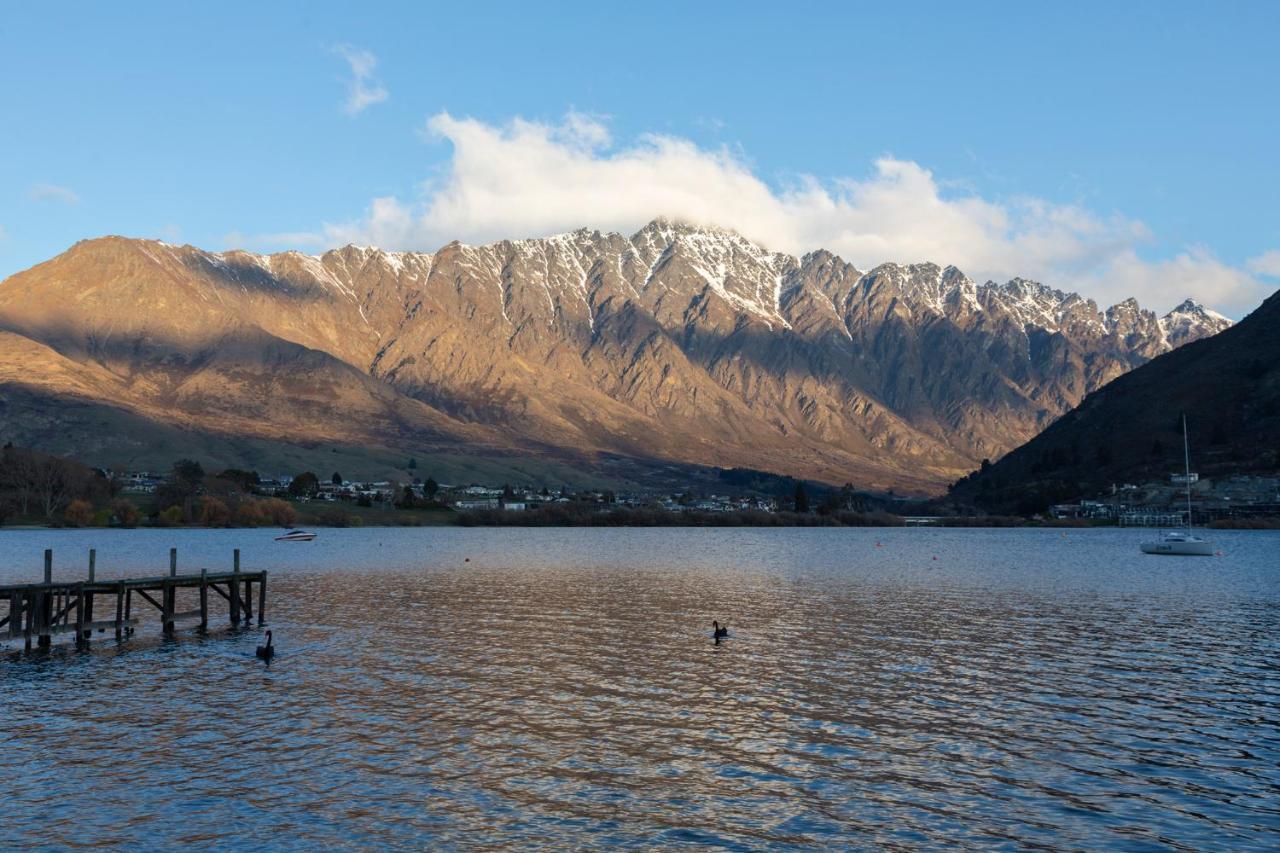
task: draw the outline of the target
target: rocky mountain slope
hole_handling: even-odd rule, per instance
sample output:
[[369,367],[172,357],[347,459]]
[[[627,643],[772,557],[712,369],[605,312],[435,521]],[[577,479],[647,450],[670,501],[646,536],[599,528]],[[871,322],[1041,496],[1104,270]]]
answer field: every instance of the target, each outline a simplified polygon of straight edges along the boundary
[[[1025,280],[977,285],[952,266],[886,264],[865,272],[822,250],[799,258],[771,252],[728,231],[656,220],[631,237],[584,230],[543,239],[470,246],[452,243],[433,253],[399,253],[349,246],[320,255],[223,253],[115,237],[85,241],[0,285],[0,430],[20,443],[48,444],[61,406],[91,403],[149,422],[227,440],[500,456],[536,455],[591,466],[603,453],[644,462],[750,467],[861,487],[929,492],[1033,437],[1092,390],[1171,348],[1220,331],[1229,321],[1189,301],[1161,319],[1130,300],[1102,311],[1091,301]],[[58,438],[108,462],[130,436],[62,434]],[[3,403],[21,392],[28,404]]]
[[1093,392],[1040,435],[994,464],[961,480],[950,492],[953,498],[999,512],[1035,512],[1056,501],[1100,494],[1113,484],[1164,478],[1183,469],[1181,415],[1186,414],[1195,470],[1205,476],[1280,470],[1280,326],[1280,293],[1276,293],[1237,325],[1210,339],[1198,341],[1161,356]]

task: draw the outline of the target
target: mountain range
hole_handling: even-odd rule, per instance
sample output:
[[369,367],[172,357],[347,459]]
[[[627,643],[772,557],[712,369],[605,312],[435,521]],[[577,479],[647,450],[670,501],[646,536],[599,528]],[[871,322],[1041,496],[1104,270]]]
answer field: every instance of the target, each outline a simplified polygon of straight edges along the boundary
[[1183,415],[1187,423],[1193,471],[1209,478],[1250,473],[1274,474],[1280,467],[1280,334],[1280,296],[1277,292],[1238,324],[1207,340],[1201,340],[1154,359],[1091,394],[1030,442],[958,482],[951,491],[952,499],[992,511],[1024,514],[1041,511],[1053,502],[1103,495],[1114,485],[1167,480],[1184,469]]
[[1162,353],[1222,331],[1231,321],[1190,300],[1161,318],[1130,299],[1102,310],[1091,300],[1023,279],[977,284],[952,266],[883,264],[865,272],[823,250],[798,257],[772,252],[730,231],[656,219],[632,236],[585,230],[544,238],[470,246],[454,242],[431,254],[348,246],[321,254],[220,252],[123,237],[94,238],[0,283],[0,437],[70,454],[95,464],[141,468],[188,454],[242,467],[322,466],[331,457],[353,470],[396,467],[408,456],[437,457],[460,470],[568,479],[668,466],[746,467],[868,489],[928,494],[1032,438],[1091,392]]

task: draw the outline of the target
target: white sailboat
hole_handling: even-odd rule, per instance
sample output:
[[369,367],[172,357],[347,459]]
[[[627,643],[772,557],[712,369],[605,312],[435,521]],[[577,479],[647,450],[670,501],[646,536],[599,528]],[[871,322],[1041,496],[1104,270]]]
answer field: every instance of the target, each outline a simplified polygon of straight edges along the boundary
[[1212,556],[1214,552],[1211,543],[1203,537],[1195,534],[1192,529],[1191,498],[1191,483],[1186,418],[1183,414],[1185,480],[1187,508],[1187,526],[1185,531],[1167,531],[1159,540],[1144,542],[1140,546],[1143,553],[1157,555],[1186,556]]

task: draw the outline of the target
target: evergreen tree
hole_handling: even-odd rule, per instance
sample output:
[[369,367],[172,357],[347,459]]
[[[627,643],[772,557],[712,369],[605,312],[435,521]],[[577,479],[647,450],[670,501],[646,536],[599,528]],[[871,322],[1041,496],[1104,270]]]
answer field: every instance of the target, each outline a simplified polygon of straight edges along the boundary
[[429,499],[434,499],[439,490],[439,485],[432,477],[428,477],[423,487],[424,495]]
[[341,474],[335,471],[332,476],[331,481],[333,485],[341,486],[343,482],[343,479]]
[[416,458],[410,457],[407,464],[407,468],[410,470],[416,470],[417,466]]
[[809,503],[809,498],[804,486],[803,482],[798,482],[796,487],[794,499],[796,513],[808,513],[810,508]]
[[290,484],[288,489],[290,494],[296,497],[313,497],[319,490],[319,480],[316,474],[312,472],[304,472],[294,477]]

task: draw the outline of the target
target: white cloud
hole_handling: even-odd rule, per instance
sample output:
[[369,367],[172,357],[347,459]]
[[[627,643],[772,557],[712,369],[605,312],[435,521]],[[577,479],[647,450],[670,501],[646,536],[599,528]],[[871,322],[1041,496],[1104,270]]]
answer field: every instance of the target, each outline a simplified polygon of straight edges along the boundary
[[339,45],[334,48],[334,52],[343,57],[349,66],[352,76],[348,84],[348,94],[343,110],[350,116],[358,115],[371,105],[386,101],[389,97],[389,92],[374,76],[377,60],[373,53],[365,50],[359,50],[346,45]]
[[1280,278],[1280,250],[1270,250],[1248,260],[1246,265],[1249,270],[1259,275],[1275,278]]
[[631,233],[656,216],[727,226],[768,247],[798,255],[817,248],[827,248],[865,269],[886,261],[954,264],[979,281],[1024,276],[1085,293],[1106,306],[1133,294],[1150,307],[1164,310],[1190,295],[1225,312],[1239,313],[1256,305],[1268,292],[1249,272],[1222,263],[1202,248],[1190,248],[1172,259],[1148,263],[1138,251],[1153,238],[1140,221],[1030,197],[990,200],[943,182],[917,163],[883,156],[867,176],[824,181],[804,174],[775,189],[758,177],[742,157],[726,147],[705,149],[684,138],[650,133],[627,145],[616,146],[600,120],[574,112],[558,125],[516,119],[501,127],[440,113],[427,121],[425,135],[451,143],[453,155],[442,175],[423,184],[419,199],[405,201],[391,196],[374,199],[362,219],[324,227],[329,241],[371,243],[391,248],[432,250],[454,238],[469,242],[544,235],[585,226]]
[[80,204],[80,196],[68,187],[42,183],[30,185],[27,192],[28,198],[37,202],[52,202],[70,205]]
[[1063,288],[1094,296],[1107,304],[1132,295],[1144,306],[1165,310],[1189,295],[1214,309],[1232,316],[1241,316],[1256,307],[1272,291],[1244,270],[1219,261],[1204,247],[1194,247],[1169,259],[1154,261],[1142,260],[1132,248],[1122,251],[1095,270],[1078,277],[1064,276],[1059,283]]

